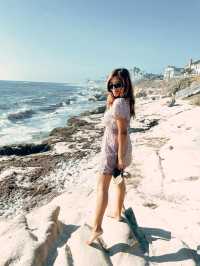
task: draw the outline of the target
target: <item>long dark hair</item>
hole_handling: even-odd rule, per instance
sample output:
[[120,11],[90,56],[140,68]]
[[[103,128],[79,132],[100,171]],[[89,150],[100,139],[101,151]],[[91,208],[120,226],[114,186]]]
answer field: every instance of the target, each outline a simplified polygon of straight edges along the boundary
[[128,98],[129,99],[130,107],[130,113],[132,117],[135,117],[135,102],[134,89],[131,80],[129,71],[125,68],[116,68],[118,69],[114,69],[108,77],[107,80],[107,90],[110,91],[109,87],[110,81],[111,81],[113,77],[117,77],[122,83],[125,89],[125,91],[124,98]]

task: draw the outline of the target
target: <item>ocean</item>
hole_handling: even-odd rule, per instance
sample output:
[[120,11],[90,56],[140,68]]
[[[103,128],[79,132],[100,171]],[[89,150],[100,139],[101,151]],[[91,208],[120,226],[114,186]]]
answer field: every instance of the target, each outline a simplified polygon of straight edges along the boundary
[[47,137],[53,128],[66,126],[67,121],[70,117],[78,115],[85,111],[94,109],[105,104],[105,101],[91,100],[97,94],[103,93],[102,86],[89,87],[87,84],[79,85],[81,84],[60,83],[38,82],[16,81],[0,81],[0,146],[23,143],[38,143]]

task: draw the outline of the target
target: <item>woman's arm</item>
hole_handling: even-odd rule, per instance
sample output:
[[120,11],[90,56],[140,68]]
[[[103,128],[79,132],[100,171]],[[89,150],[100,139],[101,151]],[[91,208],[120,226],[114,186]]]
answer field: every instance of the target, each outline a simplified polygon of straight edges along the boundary
[[118,130],[118,163],[118,168],[123,169],[125,168],[125,160],[124,162],[126,150],[127,138],[127,130],[126,119],[122,118],[118,118],[117,120],[116,118],[116,122]]
[[109,92],[107,98],[106,106],[108,110],[110,107],[111,107],[114,101],[114,97],[113,97],[112,93]]

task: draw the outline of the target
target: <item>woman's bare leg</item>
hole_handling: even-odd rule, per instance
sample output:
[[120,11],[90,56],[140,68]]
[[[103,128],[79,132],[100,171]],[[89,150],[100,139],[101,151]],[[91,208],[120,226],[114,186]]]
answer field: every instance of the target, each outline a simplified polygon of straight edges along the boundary
[[112,175],[99,175],[97,186],[97,191],[96,208],[95,215],[94,219],[93,226],[92,234],[90,238],[87,242],[87,244],[91,244],[98,236],[100,234],[103,232],[102,227],[101,228],[103,218],[108,202],[108,191]]
[[116,202],[116,206],[115,213],[114,213],[116,218],[120,218],[121,216],[122,209],[124,201],[126,189],[124,178],[123,177],[123,181],[120,184],[116,185],[116,198],[117,198]]
[[126,189],[125,184],[124,177],[123,180],[120,184],[115,184],[115,192],[116,198],[115,196],[116,202],[115,200],[116,204],[115,207],[114,212],[110,213],[107,214],[107,216],[114,218],[119,221],[121,220],[121,214],[124,201]]

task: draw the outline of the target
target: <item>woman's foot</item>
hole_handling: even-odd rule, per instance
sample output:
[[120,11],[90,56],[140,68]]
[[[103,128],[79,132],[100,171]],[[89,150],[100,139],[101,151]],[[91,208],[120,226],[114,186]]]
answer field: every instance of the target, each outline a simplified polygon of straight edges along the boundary
[[91,243],[101,235],[103,234],[103,230],[101,229],[100,231],[96,231],[92,230],[92,233],[90,238],[88,238],[90,239],[86,241],[86,244],[91,245]]

